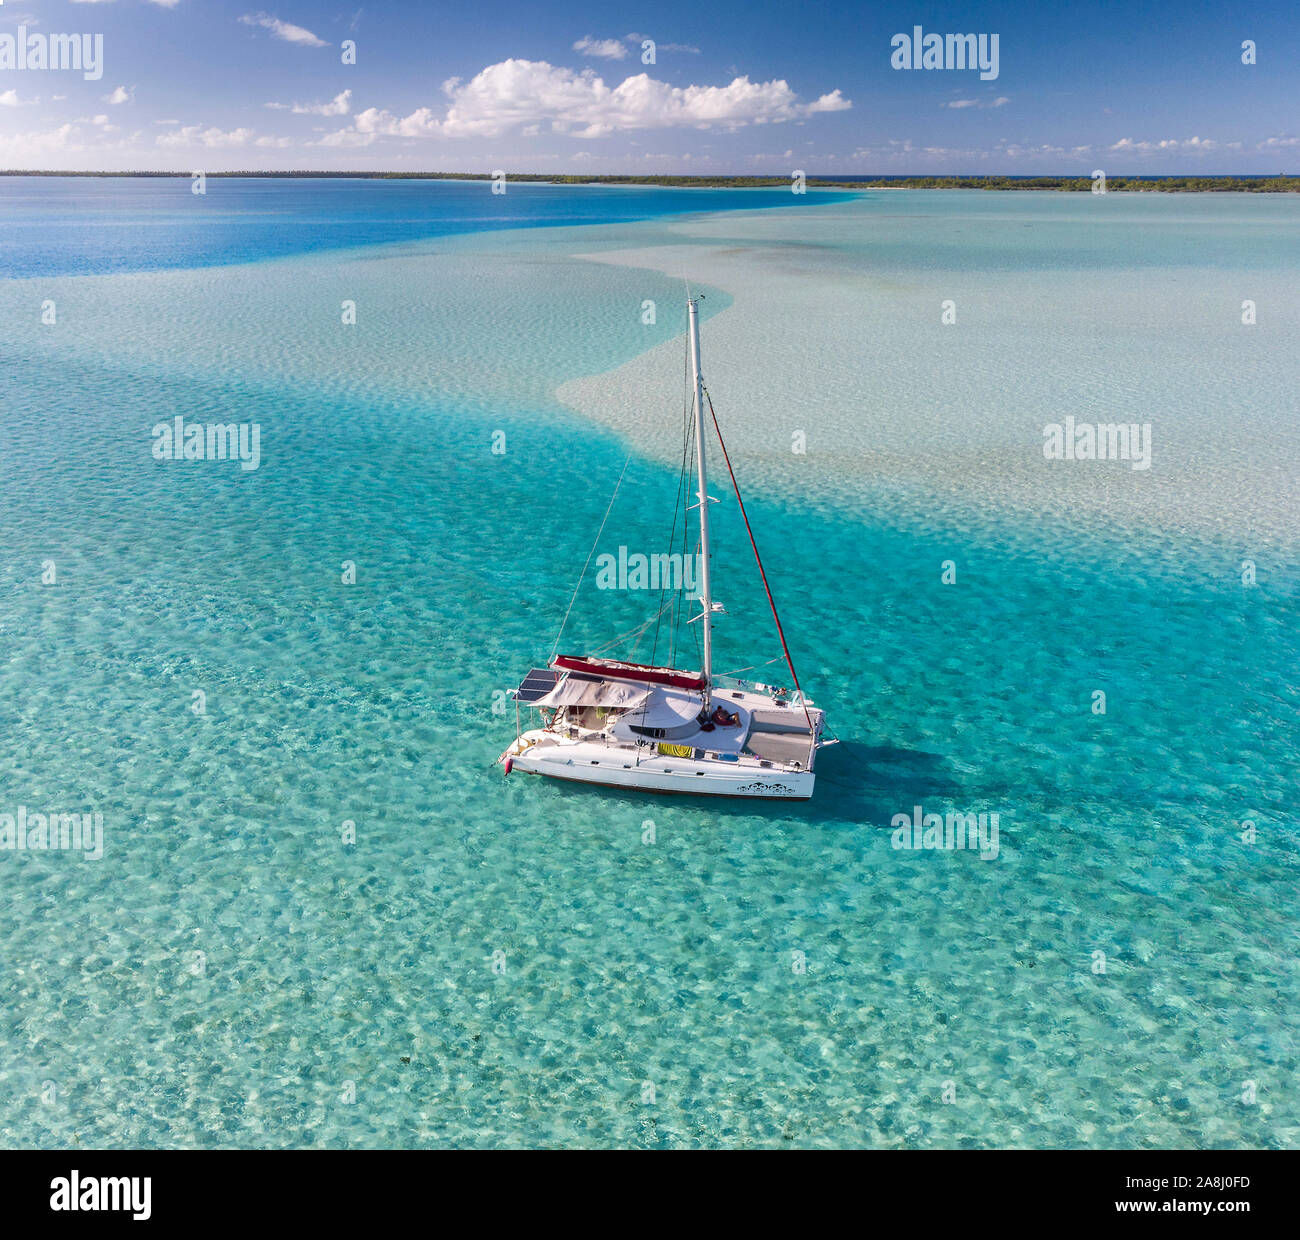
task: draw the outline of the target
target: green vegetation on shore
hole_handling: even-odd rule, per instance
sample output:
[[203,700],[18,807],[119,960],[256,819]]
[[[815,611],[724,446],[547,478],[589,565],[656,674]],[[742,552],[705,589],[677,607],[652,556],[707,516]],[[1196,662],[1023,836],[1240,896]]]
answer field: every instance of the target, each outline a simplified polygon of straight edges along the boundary
[[[887,176],[850,180],[811,176],[805,181],[808,187],[853,190],[876,188],[923,189],[968,189],[1014,191],[1090,191],[1093,183],[1089,177],[1003,176]],[[1106,190],[1118,192],[1300,192],[1300,177],[1282,176],[1167,176],[1153,177],[1115,176],[1106,178]],[[539,174],[507,173],[507,181],[578,185],[625,185],[700,188],[789,188],[791,177]],[[463,180],[481,181],[494,179],[490,173],[323,171],[242,171],[205,173],[208,178]],[[189,178],[191,173],[168,171],[29,171],[0,169],[0,176]]]

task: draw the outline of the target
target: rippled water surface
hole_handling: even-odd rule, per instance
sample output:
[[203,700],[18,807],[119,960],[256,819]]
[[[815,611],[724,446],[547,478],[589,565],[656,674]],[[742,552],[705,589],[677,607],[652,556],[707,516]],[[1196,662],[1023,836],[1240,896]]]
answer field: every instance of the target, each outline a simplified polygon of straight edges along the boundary
[[[1267,205],[1276,245],[1262,269],[1248,240],[1260,203],[1161,195],[1111,223],[1121,262],[1077,261],[1101,242],[1085,221],[1076,249],[1020,249],[1022,270],[1000,245],[1007,215],[1061,237],[1067,195],[869,195],[740,214],[406,239],[293,257],[250,241],[245,263],[75,274],[50,256],[47,269],[0,282],[0,813],[97,810],[104,816],[104,858],[0,850],[0,1137],[45,1146],[1294,1146],[1298,1143],[1296,548],[1282,523],[1208,486],[1188,527],[1126,488],[1122,514],[1080,506],[1072,525],[1040,520],[1058,484],[1037,473],[1013,506],[976,488],[951,508],[960,452],[1000,433],[998,401],[1026,403],[967,373],[942,435],[959,455],[948,464],[927,440],[924,472],[894,420],[873,478],[855,481],[875,433],[869,410],[908,404],[878,358],[846,400],[862,418],[826,423],[824,392],[808,417],[813,454],[791,467],[788,429],[762,400],[793,404],[821,358],[716,257],[719,235],[842,298],[875,261],[880,280],[934,286],[916,257],[947,236],[955,267],[978,267],[980,253],[1039,305],[1070,267],[1135,288],[1175,269],[1193,303],[1222,300],[1230,313],[1251,274],[1294,290],[1296,204]],[[805,685],[842,741],[821,759],[810,805],[716,805],[505,778],[492,762],[514,733],[502,691],[547,654],[627,454],[628,440],[578,415],[554,394],[582,378],[663,426],[633,456],[602,545],[655,548],[668,530],[678,473],[667,464],[681,411],[627,378],[652,350],[680,373],[681,285],[673,270],[575,258],[699,246],[710,384],[729,437],[756,482],[746,497]],[[1295,353],[1270,350],[1239,411],[1224,408],[1223,449],[1250,485],[1290,487]],[[717,505],[715,586],[729,613],[717,641],[725,669],[772,659],[777,652],[733,504]],[[999,815],[998,859],[894,848],[891,819],[915,806]],[[260,465],[154,460],[151,430],[175,417],[260,426]],[[1186,315],[1152,318],[1111,362],[1153,391],[1177,381]],[[642,598],[586,589],[569,625],[579,649],[629,628],[647,613]],[[869,310],[827,323],[827,355],[835,367],[874,348]],[[1014,348],[1043,352],[1062,324],[1016,315]],[[741,349],[770,395],[730,399]],[[928,317],[902,371],[916,376],[927,355]],[[1196,461],[1170,460],[1178,491],[1196,486]],[[1182,234],[1201,261],[1169,262]]]

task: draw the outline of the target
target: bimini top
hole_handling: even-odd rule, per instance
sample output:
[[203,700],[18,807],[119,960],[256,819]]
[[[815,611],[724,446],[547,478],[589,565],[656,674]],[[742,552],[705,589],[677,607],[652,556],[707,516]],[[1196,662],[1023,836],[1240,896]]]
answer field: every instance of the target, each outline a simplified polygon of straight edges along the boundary
[[618,680],[702,691],[707,683],[703,672],[688,672],[675,669],[602,658],[560,655],[551,660],[551,666],[582,674],[597,676],[607,680]]
[[645,693],[645,702],[623,716],[623,723],[651,729],[675,730],[690,725],[690,731],[698,730],[699,700],[685,693],[675,693],[658,688]]
[[642,705],[650,695],[650,690],[632,684],[567,676],[543,697],[533,703],[540,708],[549,708],[566,706],[589,707],[603,707],[613,709],[628,709]]

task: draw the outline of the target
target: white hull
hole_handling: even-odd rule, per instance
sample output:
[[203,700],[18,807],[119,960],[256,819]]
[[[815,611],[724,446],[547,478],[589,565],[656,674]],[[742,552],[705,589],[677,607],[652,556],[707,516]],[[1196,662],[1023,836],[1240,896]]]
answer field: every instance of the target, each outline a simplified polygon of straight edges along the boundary
[[624,748],[581,740],[574,741],[558,740],[542,730],[526,734],[502,756],[512,769],[575,782],[658,793],[802,801],[812,796],[815,774],[811,771],[790,769],[743,759],[735,762],[712,759],[678,758],[659,754],[654,746]]
[[[615,656],[558,654],[568,611],[546,668],[533,668],[512,695],[518,704],[534,705],[545,726],[519,734],[522,723],[517,714],[515,741],[500,758],[507,775],[514,769],[573,782],[658,793],[804,801],[813,795],[815,751],[823,745],[824,714],[803,697],[716,417],[701,373],[698,298],[688,296],[689,352],[693,384],[693,431],[685,436],[684,453],[694,436],[700,613],[684,623],[699,625],[700,671],[671,666],[636,663]],[[708,509],[716,500],[708,494],[705,406],[706,400],[763,583],[795,692],[713,675],[713,618],[726,612],[712,594]],[[676,600],[665,605],[661,596],[659,612],[627,637],[644,635],[651,622],[657,624],[670,607],[677,622]],[[689,519],[679,502],[684,547]],[[684,454],[682,485],[691,481]],[[672,587],[688,592],[684,578]]]

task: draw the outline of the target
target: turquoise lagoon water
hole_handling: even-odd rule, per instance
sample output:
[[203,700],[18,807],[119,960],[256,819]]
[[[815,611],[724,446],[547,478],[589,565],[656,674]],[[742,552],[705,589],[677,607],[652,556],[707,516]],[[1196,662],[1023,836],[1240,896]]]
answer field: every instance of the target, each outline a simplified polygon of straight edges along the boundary
[[[806,687],[828,710],[843,744],[824,753],[812,803],[763,807],[574,790],[492,768],[515,722],[493,711],[494,694],[547,654],[628,448],[554,399],[565,380],[612,371],[681,333],[679,282],[651,271],[574,260],[573,253],[684,243],[679,224],[664,219],[442,237],[246,263],[92,275],[49,274],[0,282],[2,336],[0,806],[103,811],[105,857],[0,852],[0,1134],[7,1145],[96,1146],[1294,1146],[1300,1138],[1297,1092],[1296,549],[1278,541],[1259,556],[1259,585],[1243,588],[1229,495],[1222,546],[1178,555],[1179,530],[1153,529],[1145,557],[1130,528],[1081,517],[1077,542],[1005,513],[983,525],[902,501],[886,476],[867,494],[828,471],[822,484],[746,495]],[[733,508],[720,504],[716,529],[721,661],[738,668],[776,654]],[[261,424],[260,468],[154,461],[149,429],[174,416]],[[892,848],[890,818],[915,806],[1001,814],[999,858]],[[666,528],[677,472],[634,454],[603,546],[654,544]],[[1209,281],[1250,223],[1213,200],[1172,198],[1199,255],[1179,277]],[[585,591],[565,646],[601,643],[645,616],[638,597]],[[999,240],[979,225],[991,195],[912,195],[916,219],[944,211],[972,234],[968,265]],[[823,205],[758,213],[815,243]],[[726,287],[710,287],[705,352],[732,311]],[[1012,207],[1047,225],[1064,200],[1023,196]],[[865,238],[900,194],[859,198]],[[775,381],[795,385],[801,360],[771,354]],[[896,237],[892,279],[907,279],[905,237]],[[732,441],[745,431],[711,380]],[[676,432],[677,406],[663,411],[665,456]],[[357,302],[356,326],[339,323],[341,299]]]

